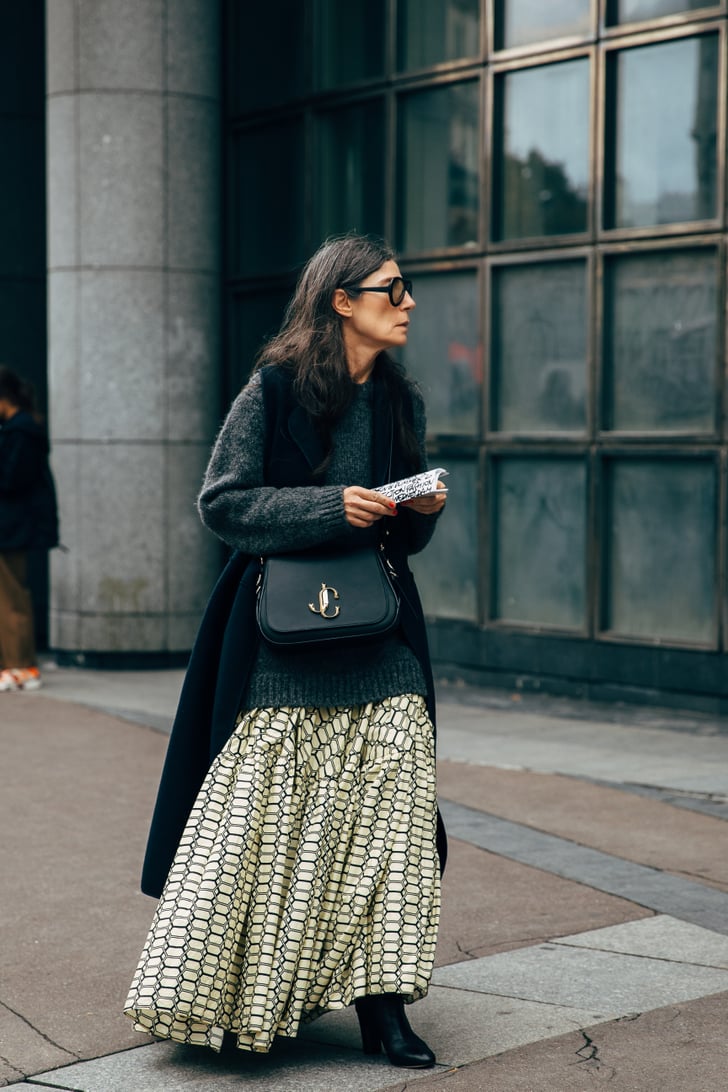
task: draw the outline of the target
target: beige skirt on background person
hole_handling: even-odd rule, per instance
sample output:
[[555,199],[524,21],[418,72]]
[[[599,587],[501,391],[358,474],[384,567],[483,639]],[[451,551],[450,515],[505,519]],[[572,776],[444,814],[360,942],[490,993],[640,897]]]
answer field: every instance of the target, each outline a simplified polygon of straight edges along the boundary
[[422,696],[406,694],[350,708],[269,708],[252,710],[242,715],[230,740],[213,763],[191,813],[151,926],[124,1010],[140,1031],[186,1043],[221,1048],[224,1030],[235,1032],[239,1048],[269,1051],[275,1035],[296,1036],[300,1024],[369,994],[398,993],[410,1002],[426,995],[433,967],[440,908],[440,879],[436,843],[436,802],[434,733]]

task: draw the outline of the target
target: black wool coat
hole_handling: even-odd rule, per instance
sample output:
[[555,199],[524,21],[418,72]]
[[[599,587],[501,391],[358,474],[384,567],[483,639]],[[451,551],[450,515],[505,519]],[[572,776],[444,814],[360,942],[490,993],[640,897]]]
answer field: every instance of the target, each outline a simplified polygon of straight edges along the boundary
[[[233,732],[259,639],[255,618],[256,583],[259,570],[259,559],[235,552],[222,573],[210,597],[192,651],[172,731],[153,816],[142,873],[142,892],[159,898],[189,814],[208,769]],[[266,484],[278,487],[316,485],[313,473],[324,457],[322,441],[308,416],[293,395],[288,373],[279,368],[266,368],[262,375],[266,425]],[[387,538],[387,552],[399,576],[401,599],[400,619],[403,634],[420,661],[427,684],[427,707],[434,726],[435,720],[435,696],[423,612],[414,580],[407,564],[406,520],[400,521]],[[375,481],[395,479],[408,473],[397,450],[393,450],[390,469],[391,415],[382,382],[375,377],[373,450]],[[447,853],[445,831],[438,811],[438,850],[443,870]]]
[[58,519],[55,486],[48,462],[49,446],[46,432],[30,413],[20,410],[0,426],[0,551],[7,552],[50,549],[58,545]]

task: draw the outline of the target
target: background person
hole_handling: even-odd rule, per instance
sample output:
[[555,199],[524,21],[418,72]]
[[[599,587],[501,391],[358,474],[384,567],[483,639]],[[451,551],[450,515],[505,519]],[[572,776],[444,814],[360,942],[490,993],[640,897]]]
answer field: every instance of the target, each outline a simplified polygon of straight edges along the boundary
[[55,488],[48,462],[49,446],[46,432],[36,412],[32,387],[6,366],[0,364],[0,691],[37,689],[41,684],[40,672],[37,665],[31,595],[27,585],[28,551],[50,549],[58,545],[58,526]]
[[[221,1048],[224,1031],[233,1032],[240,1048],[266,1052],[277,1035],[296,1036],[300,1023],[356,1002],[366,1052],[386,1051],[393,1065],[428,1067],[435,1055],[410,1028],[403,1005],[426,995],[432,971],[440,908],[440,859],[438,855],[432,681],[422,610],[406,557],[427,545],[445,501],[444,492],[414,500],[400,509],[372,487],[425,469],[423,399],[388,350],[404,347],[415,302],[389,247],[381,240],[349,235],[326,242],[306,265],[280,332],[262,351],[257,371],[233,404],[213,450],[199,504],[204,523],[237,552],[214,592],[193,652],[164,770],[145,863],[143,890],[158,895],[169,873],[125,1008],[140,1030],[179,1041]],[[399,576],[402,599],[399,629],[372,642],[333,645],[325,651],[279,650],[260,640],[253,617],[259,556],[322,547],[344,550],[378,542],[386,525],[386,550]],[[190,768],[203,765],[195,784]]]

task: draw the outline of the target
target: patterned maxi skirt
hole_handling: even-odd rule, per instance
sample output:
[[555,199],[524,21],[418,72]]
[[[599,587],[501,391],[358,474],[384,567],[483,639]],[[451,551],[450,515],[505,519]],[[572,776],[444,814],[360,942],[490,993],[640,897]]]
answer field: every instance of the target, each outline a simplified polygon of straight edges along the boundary
[[239,1048],[268,1051],[275,1035],[295,1036],[301,1023],[367,994],[400,993],[410,1002],[426,995],[433,965],[440,906],[439,868],[435,840],[436,808],[433,729],[422,696],[408,694],[349,708],[263,708],[242,715],[229,742],[212,765],[193,808],[152,923],[124,1010],[139,1030],[176,1041],[221,1049],[224,1030],[235,1032]]

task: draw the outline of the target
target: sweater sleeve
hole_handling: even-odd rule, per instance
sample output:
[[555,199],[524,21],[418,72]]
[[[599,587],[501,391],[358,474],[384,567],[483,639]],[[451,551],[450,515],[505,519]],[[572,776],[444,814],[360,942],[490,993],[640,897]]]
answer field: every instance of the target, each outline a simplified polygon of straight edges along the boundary
[[[399,506],[398,514],[404,518],[407,536],[407,552],[411,555],[422,551],[427,545],[433,536],[437,522],[443,511],[433,515],[419,513],[405,506]],[[420,462],[418,470],[423,471],[427,469],[427,460],[425,447],[426,431],[426,416],[424,402],[420,393],[416,388],[412,388],[413,422],[420,454]]]
[[342,485],[331,485],[279,488],[264,486],[265,415],[260,377],[256,374],[235,400],[216,440],[198,500],[198,509],[203,523],[229,546],[248,554],[268,554],[304,549],[329,541],[351,530],[345,516]]

